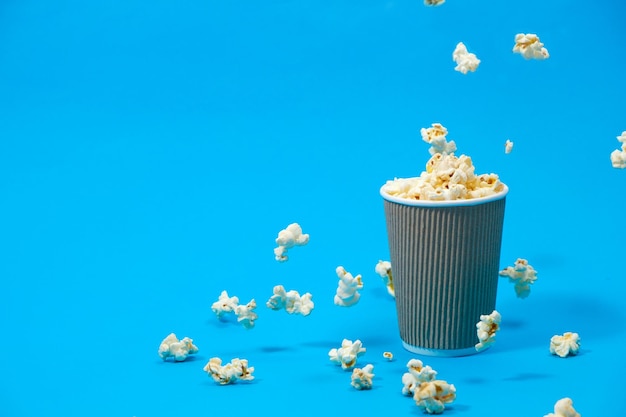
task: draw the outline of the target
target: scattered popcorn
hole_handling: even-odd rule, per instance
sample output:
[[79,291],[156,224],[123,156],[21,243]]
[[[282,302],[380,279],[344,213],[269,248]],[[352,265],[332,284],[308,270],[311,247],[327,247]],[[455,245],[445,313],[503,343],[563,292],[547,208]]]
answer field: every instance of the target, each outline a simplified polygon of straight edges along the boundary
[[549,413],[543,417],[580,417],[580,415],[573,407],[573,401],[569,398],[566,397],[557,401],[554,407],[554,413]]
[[496,332],[500,329],[501,317],[500,313],[495,310],[489,315],[480,315],[480,321],[476,324],[477,330],[477,335],[480,342],[475,345],[476,351],[481,351],[489,347],[495,343],[496,339]]
[[359,390],[366,390],[372,388],[372,380],[375,375],[372,372],[374,367],[371,363],[362,368],[354,368],[352,373],[351,380],[351,385],[355,388]]
[[550,353],[559,356],[563,358],[571,355],[575,355],[579,352],[580,342],[580,336],[576,333],[571,332],[567,332],[562,335],[556,335],[551,338],[550,343]]
[[173,357],[175,361],[184,361],[189,355],[197,353],[199,350],[193,343],[192,339],[185,337],[181,340],[178,340],[175,334],[171,332],[161,343],[158,352],[159,356],[165,361],[169,357]]
[[415,359],[411,359],[407,364],[408,372],[403,374],[402,379],[403,386],[402,390],[402,394],[408,396],[414,395],[416,387],[419,387],[421,383],[426,382],[434,381],[437,374],[430,366],[424,366],[421,360]]
[[623,131],[621,135],[617,137],[617,140],[622,143],[621,150],[619,149],[614,150],[610,155],[611,162],[613,167],[622,169],[626,168],[626,131]]
[[520,33],[515,36],[515,45],[513,49],[513,53],[519,53],[526,59],[534,59],[541,60],[549,58],[548,50],[544,46],[544,45],[536,34],[526,34]]
[[480,62],[474,53],[469,53],[465,45],[460,41],[453,52],[452,56],[454,61],[457,65],[454,70],[466,75],[468,71],[474,72],[477,68]]
[[257,305],[253,298],[248,304],[244,305],[237,305],[235,308],[235,313],[237,317],[238,322],[242,324],[246,329],[250,329],[254,327],[255,321],[259,316],[253,311]]
[[435,381],[424,382],[419,385],[416,389],[413,397],[416,402],[416,405],[429,414],[439,414],[443,412],[445,408],[445,405],[454,401],[456,397],[456,390],[454,386],[442,380],[433,380]]
[[530,293],[530,285],[536,281],[537,277],[537,273],[533,267],[529,265],[527,260],[518,257],[513,267],[510,266],[498,273],[502,277],[508,277],[510,282],[514,283],[515,292],[519,298],[526,298]]
[[234,312],[239,302],[238,296],[229,297],[227,291],[223,290],[221,293],[217,301],[213,303],[211,308],[214,313],[221,319],[225,314]]
[[507,139],[505,143],[505,153],[508,154],[512,151],[514,144],[515,143],[508,139]]
[[365,353],[366,349],[362,347],[362,343],[359,339],[353,342],[347,339],[343,339],[340,349],[334,348],[329,351],[328,355],[331,362],[341,365],[342,369],[349,369],[354,367],[358,357]]
[[446,138],[448,132],[446,128],[439,123],[433,123],[430,128],[421,128],[420,132],[423,140],[431,145],[429,149],[430,154],[433,155],[438,153],[443,154],[452,154],[457,149],[454,141],[448,142]]
[[267,307],[273,310],[278,310],[285,309],[290,314],[299,314],[306,316],[310,314],[314,307],[314,304],[312,300],[312,296],[310,293],[306,293],[301,296],[297,291],[293,290],[286,292],[282,285],[278,285],[273,288],[273,294],[266,303]]
[[382,356],[389,361],[391,361],[393,360],[393,356],[392,352],[384,351],[386,352],[383,352]]
[[382,278],[386,286],[388,292],[391,296],[395,298],[395,292],[392,273],[391,267],[391,263],[389,261],[385,261],[379,260],[375,268],[375,272]]
[[286,229],[280,231],[276,240],[278,247],[274,249],[275,259],[280,262],[284,262],[288,260],[287,251],[295,246],[302,246],[307,244],[309,240],[309,234],[303,234],[301,226],[297,223],[293,223],[288,225]]
[[428,6],[439,6],[446,2],[444,1],[446,0],[424,0],[424,4]]
[[337,266],[336,271],[339,278],[339,282],[334,299],[334,304],[341,306],[348,307],[356,304],[360,298],[360,293],[357,291],[363,288],[362,278],[360,274],[354,277],[341,266]]
[[222,385],[234,383],[239,380],[247,381],[251,381],[255,378],[252,374],[254,370],[254,367],[249,367],[246,359],[235,358],[229,363],[222,365],[222,359],[215,357],[210,359],[203,369],[206,372],[214,379],[214,381]]

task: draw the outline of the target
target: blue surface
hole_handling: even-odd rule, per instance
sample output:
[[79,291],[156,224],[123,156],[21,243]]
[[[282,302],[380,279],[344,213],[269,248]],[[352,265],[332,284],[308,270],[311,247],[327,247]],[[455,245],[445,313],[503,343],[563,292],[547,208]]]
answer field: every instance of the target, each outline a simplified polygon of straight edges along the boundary
[[[445,416],[544,416],[558,399],[569,395],[582,416],[624,415],[623,385],[626,336],[624,209],[626,202],[626,171],[612,168],[608,156],[619,144],[615,138],[626,128],[626,56],[623,52],[625,6],[620,1],[527,1],[522,8],[504,2],[448,1],[439,8],[426,8],[421,1],[181,1],[1,1],[0,6],[0,321],[4,341],[0,373],[0,417],[224,415],[263,414],[336,415],[422,415],[411,399],[401,396],[401,376],[412,354],[401,349],[393,305],[373,267],[388,255],[382,202],[377,190],[387,178],[418,175],[429,155],[418,130],[441,121],[462,152],[472,156],[478,172],[496,172],[509,187],[501,263],[503,268],[523,256],[539,271],[529,299],[517,299],[509,282],[501,279],[497,306],[504,319],[496,346],[482,354],[463,358],[420,358],[457,387],[458,397]],[[349,386],[350,375],[328,361],[327,352],[345,339],[361,339],[368,351],[358,362],[375,364],[374,390],[361,392]],[[255,298],[259,304],[257,326],[249,332],[232,322],[219,323],[209,308],[223,289],[245,301]],[[256,369],[254,383],[217,387],[201,369],[212,356],[247,358]],[[317,307],[308,318],[270,311],[263,305],[276,284],[312,294]],[[350,309],[333,305],[337,265],[364,276],[361,302]],[[164,364],[156,354],[160,341],[169,333],[192,337],[201,350],[194,360]],[[288,263],[277,264],[272,253],[277,232],[295,220],[312,238],[306,247],[292,249]],[[511,52],[515,33],[537,33],[552,56],[546,61],[528,61]],[[577,331],[583,340],[581,354],[564,360],[548,354],[551,335]],[[482,60],[477,72],[463,75],[453,70],[452,51],[460,40]],[[505,139],[516,142],[512,154],[504,155]],[[387,363],[380,354],[388,349],[396,356]]]

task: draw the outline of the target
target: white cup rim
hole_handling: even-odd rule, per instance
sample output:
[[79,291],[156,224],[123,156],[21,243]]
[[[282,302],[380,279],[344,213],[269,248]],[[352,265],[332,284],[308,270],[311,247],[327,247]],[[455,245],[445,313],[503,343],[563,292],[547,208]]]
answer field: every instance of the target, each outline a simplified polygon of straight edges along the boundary
[[502,199],[507,195],[509,188],[503,183],[503,189],[495,194],[483,197],[467,199],[447,200],[418,200],[393,196],[384,191],[385,185],[381,186],[380,193],[383,198],[388,201],[407,206],[428,207],[447,207],[472,206],[486,203]]

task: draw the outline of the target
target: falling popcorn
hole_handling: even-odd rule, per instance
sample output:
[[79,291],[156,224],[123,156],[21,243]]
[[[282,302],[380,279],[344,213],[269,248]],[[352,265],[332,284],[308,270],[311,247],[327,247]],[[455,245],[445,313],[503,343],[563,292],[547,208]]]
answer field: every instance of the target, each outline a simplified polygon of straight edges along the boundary
[[573,408],[573,401],[569,398],[565,398],[561,399],[555,404],[554,409],[554,413],[549,413],[543,417],[581,417],[579,413]]
[[224,289],[221,293],[217,301],[213,303],[211,309],[220,320],[226,314],[233,313],[239,302],[238,296],[229,297],[228,293]]
[[352,341],[344,338],[340,348],[333,348],[328,353],[330,361],[336,364],[341,365],[342,369],[350,369],[354,367],[358,357],[364,354],[367,350],[362,346],[362,342],[359,340]]
[[496,339],[496,333],[499,329],[499,326],[501,322],[501,314],[495,310],[489,315],[480,315],[480,321],[476,324],[477,330],[477,335],[480,342],[475,345],[476,351],[481,351],[489,347],[495,343]]
[[421,383],[435,380],[437,373],[429,366],[424,366],[421,360],[416,359],[412,359],[406,364],[408,371],[402,375],[402,382],[403,386],[402,390],[402,394],[406,396],[413,396],[416,388],[420,386]]
[[359,390],[367,390],[372,388],[372,380],[375,375],[372,372],[374,367],[371,363],[362,368],[355,368],[352,373],[351,380],[351,385],[355,388]]
[[521,54],[526,59],[532,59],[543,60],[549,58],[549,54],[548,51],[540,41],[539,37],[535,34],[526,34],[520,33],[515,36],[515,45],[512,52]]
[[233,384],[239,380],[247,381],[251,381],[255,378],[252,374],[254,370],[254,367],[249,367],[246,359],[235,358],[229,363],[222,365],[222,359],[215,357],[210,359],[203,369],[213,380],[221,385]]
[[287,292],[282,285],[278,285],[273,288],[273,294],[266,303],[267,307],[275,311],[285,309],[290,314],[299,314],[306,316],[310,314],[314,307],[314,304],[312,300],[312,296],[310,293],[306,293],[301,296],[297,291],[291,290]]
[[514,288],[516,293],[519,298],[526,298],[530,293],[530,285],[536,281],[537,277],[537,273],[533,267],[529,265],[527,260],[518,257],[513,267],[510,266],[498,273],[502,277],[508,277],[510,282],[515,284]]
[[512,150],[514,145],[514,142],[510,141],[512,140],[507,139],[505,143],[505,153],[507,154],[511,153]]
[[452,56],[454,61],[457,65],[454,70],[466,75],[468,71],[474,72],[477,68],[481,61],[473,53],[469,53],[465,45],[460,41],[453,52]]
[[556,335],[551,338],[550,345],[550,353],[558,356],[562,358],[566,357],[570,355],[575,355],[579,352],[580,344],[580,336],[576,333],[571,332],[567,332],[562,335]]
[[185,337],[181,340],[178,340],[175,334],[171,333],[160,344],[158,351],[159,356],[165,361],[168,357],[172,357],[176,362],[184,361],[189,355],[197,353],[199,350],[193,343],[192,339]]
[[424,4],[427,6],[439,6],[446,2],[444,1],[446,0],[424,0]]
[[295,246],[302,246],[307,244],[309,240],[309,234],[303,234],[301,226],[297,223],[293,223],[288,225],[286,229],[280,231],[276,240],[278,247],[274,249],[275,259],[280,262],[284,262],[288,260],[287,251]]
[[614,150],[610,155],[611,162],[613,167],[622,169],[626,168],[626,131],[623,131],[621,135],[616,138],[621,144],[622,142],[621,149],[622,150],[618,149]]
[[429,149],[430,154],[433,155],[438,153],[446,155],[447,154],[452,154],[457,149],[454,141],[447,141],[446,137],[448,132],[446,128],[441,123],[434,123],[428,128],[421,128],[420,133],[423,140],[431,145]]
[[391,263],[389,261],[385,261],[379,260],[375,268],[375,272],[382,278],[384,282],[388,292],[391,296],[395,298],[395,291],[391,267]]
[[237,316],[238,322],[242,324],[246,329],[250,329],[254,327],[255,321],[259,316],[253,311],[257,305],[253,298],[248,304],[244,305],[237,305],[234,311]]
[[363,288],[362,278],[360,274],[354,277],[341,266],[337,266],[336,271],[339,281],[334,300],[335,305],[347,307],[355,305],[360,300],[360,293],[357,291]]

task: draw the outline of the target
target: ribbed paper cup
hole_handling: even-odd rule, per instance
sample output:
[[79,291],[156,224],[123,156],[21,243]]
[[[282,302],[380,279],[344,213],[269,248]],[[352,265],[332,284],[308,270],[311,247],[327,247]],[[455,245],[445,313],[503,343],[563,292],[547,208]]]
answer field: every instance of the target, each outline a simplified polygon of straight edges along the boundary
[[505,186],[502,191],[492,196],[466,200],[440,201],[412,200],[391,196],[381,189],[384,204],[400,334],[404,347],[411,352],[434,356],[462,356],[476,353],[475,345],[478,341],[476,327],[481,314],[490,314],[495,308],[505,204],[505,197],[509,189]]

